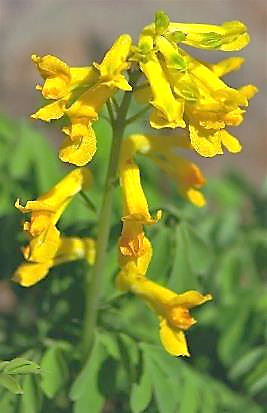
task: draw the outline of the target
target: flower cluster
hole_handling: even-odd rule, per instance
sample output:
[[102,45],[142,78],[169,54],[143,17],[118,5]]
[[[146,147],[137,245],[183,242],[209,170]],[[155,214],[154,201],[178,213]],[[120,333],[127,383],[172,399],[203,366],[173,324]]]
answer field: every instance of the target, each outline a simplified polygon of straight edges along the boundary
[[49,191],[41,196],[36,201],[28,201],[25,207],[21,206],[18,199],[15,206],[23,213],[31,213],[31,221],[24,221],[24,230],[29,239],[29,244],[21,250],[26,261],[18,267],[13,277],[14,280],[18,282],[23,286],[28,287],[33,285],[42,279],[47,275],[50,268],[61,263],[86,258],[89,264],[94,264],[95,252],[95,241],[90,238],[61,237],[59,230],[56,227],[57,222],[65,209],[74,196],[80,191],[88,187],[92,178],[88,169],[82,168],[77,168],[71,172]]
[[[240,50],[250,41],[244,25],[238,21],[226,22],[220,26],[199,24],[171,23],[165,13],[158,12],[153,23],[145,27],[140,35],[137,45],[133,45],[131,37],[126,33],[117,39],[100,64],[95,63],[86,67],[70,67],[56,56],[31,56],[45,82],[37,86],[44,98],[51,101],[31,117],[48,122],[62,118],[68,123],[62,129],[66,136],[59,150],[59,159],[83,168],[75,169],[50,191],[35,201],[28,201],[24,208],[17,200],[16,207],[23,213],[31,213],[31,221],[24,224],[24,229],[30,239],[29,245],[22,250],[26,261],[17,270],[14,277],[22,286],[30,286],[45,277],[52,266],[66,261],[85,258],[93,265],[95,254],[95,240],[61,237],[56,223],[73,196],[90,185],[91,173],[84,167],[94,156],[96,149],[96,139],[93,127],[104,105],[114,100],[117,91],[131,92],[137,101],[151,108],[150,125],[152,129],[165,129],[162,134],[145,133],[132,135],[124,139],[121,146],[118,169],[123,202],[122,229],[118,244],[120,269],[116,278],[116,284],[119,289],[131,292],[145,301],[159,317],[161,341],[166,351],[173,355],[189,355],[184,332],[196,322],[189,313],[190,308],[204,303],[212,298],[210,294],[203,295],[196,291],[190,291],[178,294],[148,279],[145,275],[152,256],[152,246],[145,233],[145,225],[155,225],[161,218],[161,209],[152,217],[142,186],[139,167],[135,158],[139,154],[148,157],[177,184],[177,190],[183,197],[196,206],[201,207],[207,203],[201,190],[205,180],[199,168],[181,154],[187,151],[194,151],[205,157],[212,157],[223,153],[223,146],[232,153],[240,152],[241,143],[226,130],[226,126],[236,126],[241,123],[249,100],[257,91],[256,87],[248,85],[235,89],[227,85],[221,78],[228,73],[239,68],[244,60],[239,57],[232,57],[214,64],[205,63],[195,58],[181,47],[185,45],[206,49],[229,51]],[[132,72],[139,74],[138,80],[133,84],[128,80]],[[168,135],[168,129],[183,128]]]

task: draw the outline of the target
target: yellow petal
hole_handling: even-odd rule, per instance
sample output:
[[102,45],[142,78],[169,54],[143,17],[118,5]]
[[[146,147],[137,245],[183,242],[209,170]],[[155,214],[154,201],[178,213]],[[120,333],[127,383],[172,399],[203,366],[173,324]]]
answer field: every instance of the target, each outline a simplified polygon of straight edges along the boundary
[[70,119],[72,123],[83,123],[95,120],[98,118],[98,114],[106,102],[113,94],[115,90],[113,87],[110,87],[105,84],[98,84],[95,86],[90,88],[79,97],[65,112]]
[[170,327],[166,319],[162,318],[160,322],[160,338],[163,346],[168,353],[174,356],[185,356],[189,357],[190,355],[188,349],[185,335],[183,331],[179,329]]
[[204,195],[198,190],[194,188],[190,188],[185,191],[185,197],[196,206],[199,207],[204,207],[206,204],[206,200]]
[[53,263],[46,262],[48,263],[24,263],[19,266],[15,272],[12,279],[19,284],[24,287],[29,287],[35,284],[47,276],[49,270],[52,264]]
[[144,237],[143,224],[138,222],[125,221],[123,224],[122,232],[120,237],[119,242],[120,253],[124,256],[140,256],[143,252],[143,243]]
[[54,225],[50,225],[37,236],[33,238],[30,242],[28,246],[23,249],[24,258],[28,261],[42,263],[44,263],[53,259],[57,251],[60,244],[60,233]]
[[[68,162],[78,166],[83,166],[90,162],[96,151],[96,137],[93,128],[89,122],[89,125],[81,124],[77,123],[72,125],[71,129],[68,133],[70,133],[70,136],[66,137],[59,151],[59,158],[64,162]],[[64,128],[64,132],[67,133],[67,128]]]
[[70,77],[70,69],[68,65],[64,62],[55,56],[51,55],[38,56],[38,55],[33,54],[32,57],[32,61],[36,64],[39,71],[43,78],[45,79],[51,76],[61,76],[67,79],[71,78]]
[[164,57],[166,65],[168,69],[173,71],[176,75],[180,72],[182,72],[186,71],[187,66],[186,62],[181,55],[180,56],[179,50],[174,43],[168,40],[163,36],[157,36],[156,39],[156,45],[161,53]]
[[152,224],[156,222],[160,219],[161,215],[159,210],[155,219],[150,215],[146,198],[142,188],[140,177],[140,173],[139,168],[130,158],[121,164],[119,173],[120,177],[120,183],[122,191],[124,211],[123,212],[123,220],[128,221],[135,221],[141,223]]
[[227,150],[232,153],[237,153],[241,151],[242,147],[238,139],[225,130],[224,130],[220,132],[222,144],[227,148]]
[[216,25],[204,24],[176,23],[170,23],[168,30],[171,32],[176,31],[180,31],[186,34],[186,38],[180,42],[188,45],[204,49],[214,49],[228,51],[240,50],[247,45],[249,41],[249,37],[246,26],[241,21],[231,21],[223,23],[221,26]]
[[[140,275],[145,275],[146,273],[152,257],[152,246],[150,242],[147,237],[143,237],[143,242],[142,249],[138,255],[124,255],[120,250],[119,259],[119,263],[124,272],[124,276],[126,276],[128,281],[131,276],[131,272]],[[119,240],[119,246],[121,249],[121,243]],[[126,289],[124,285],[124,290]],[[125,280],[124,283],[125,285]]]
[[198,292],[199,291],[191,290],[184,293],[180,294],[179,294],[171,301],[172,305],[177,305],[182,306],[188,309],[189,309],[202,304],[208,301],[212,300],[212,298],[211,294],[209,294],[203,295]]
[[56,254],[54,258],[54,265],[56,265],[67,262],[81,259],[86,258],[91,265],[94,263],[95,257],[95,240],[88,238],[63,237],[60,240],[59,246],[57,250]]
[[52,120],[59,119],[63,116],[64,116],[66,103],[65,100],[59,100],[45,106],[41,108],[35,113],[30,116],[34,119],[39,119],[44,121],[49,122]]
[[91,172],[86,168],[76,168],[68,174],[52,188],[47,192],[39,197],[36,201],[27,201],[25,208],[19,204],[19,200],[17,200],[15,206],[23,213],[33,212],[32,213],[31,223],[26,226],[28,231],[34,236],[46,229],[49,224],[55,225],[66,207],[72,199],[74,195],[78,193],[81,189],[85,189],[90,186],[92,179]]
[[193,148],[201,155],[205,157],[212,157],[219,154],[223,153],[221,145],[220,132],[221,131],[206,130],[203,128],[197,127],[192,124],[189,125],[190,137],[191,143]]
[[64,96],[68,92],[71,79],[71,74],[69,66],[64,62],[55,56],[50,55],[46,55],[42,57],[36,56],[38,55],[33,55],[32,58],[33,62],[36,63],[38,69],[40,73],[45,80],[44,85],[42,89],[42,93],[45,98],[50,99],[59,99]]
[[128,68],[129,64],[127,61],[127,58],[129,54],[132,42],[131,37],[127,34],[123,34],[115,41],[110,50],[106,54],[101,64],[100,65],[96,64],[95,65],[100,72],[101,82],[110,82],[110,86],[116,87],[128,91],[132,89],[125,78],[121,73],[124,70]]
[[232,57],[223,60],[215,64],[209,64],[207,65],[212,71],[216,76],[221,77],[233,71],[239,70],[241,65],[244,63],[245,59],[241,57]]
[[[177,99],[177,117],[175,121],[176,122],[170,121],[168,120],[164,114],[160,110],[156,109],[152,110],[150,117],[150,124],[152,128],[159,129],[168,127],[173,128],[180,127],[185,128],[186,125],[183,119],[184,108],[184,104],[181,100]],[[178,113],[178,109],[179,111],[181,113]]]
[[[162,68],[160,63],[155,54],[147,61],[140,62],[140,67],[143,72],[147,78],[149,82],[152,91],[153,97],[152,105],[161,112],[162,119],[159,123],[159,127],[169,127],[173,128],[178,127],[185,127],[185,124],[182,118],[182,114],[183,108],[182,102],[177,101],[174,96],[167,78]],[[155,121],[154,124],[158,124]],[[165,120],[165,123],[162,121]]]
[[252,85],[245,85],[239,89],[239,92],[244,95],[247,99],[249,99],[253,98],[258,91],[258,88],[256,86]]
[[70,68],[71,78],[71,89],[78,87],[88,88],[93,86],[97,81],[99,79],[99,75],[97,70],[96,69],[92,64],[91,66],[79,67],[72,67]]

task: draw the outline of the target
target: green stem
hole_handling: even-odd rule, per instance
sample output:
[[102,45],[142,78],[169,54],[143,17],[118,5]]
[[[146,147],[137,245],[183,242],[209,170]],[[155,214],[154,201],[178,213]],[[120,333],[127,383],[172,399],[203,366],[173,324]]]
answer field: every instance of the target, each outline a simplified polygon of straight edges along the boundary
[[96,261],[91,273],[87,277],[86,296],[84,322],[83,328],[82,347],[83,354],[86,359],[89,354],[93,343],[95,326],[97,322],[98,306],[102,286],[103,270],[105,262],[106,253],[110,231],[111,222],[112,204],[113,192],[116,181],[120,151],[121,143],[126,124],[126,118],[131,98],[131,92],[126,92],[118,109],[117,117],[112,122],[113,129],[112,144],[102,203],[99,218],[98,236],[96,243]]
[[95,214],[96,212],[96,208],[94,204],[90,199],[87,194],[83,191],[80,191],[80,195],[86,203],[90,210],[91,209]]

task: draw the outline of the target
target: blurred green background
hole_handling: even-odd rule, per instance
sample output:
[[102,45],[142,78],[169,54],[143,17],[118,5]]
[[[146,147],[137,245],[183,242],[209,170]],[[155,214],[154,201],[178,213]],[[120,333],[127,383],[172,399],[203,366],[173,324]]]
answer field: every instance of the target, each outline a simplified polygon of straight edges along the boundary
[[[149,160],[139,158],[144,186],[152,210],[164,208],[164,216],[160,223],[147,230],[153,245],[154,253],[148,276],[178,292],[194,288],[214,294],[214,301],[193,311],[199,323],[188,332],[191,359],[173,358],[165,353],[159,345],[157,320],[147,307],[130,294],[120,295],[112,285],[118,267],[116,244],[120,231],[121,200],[117,189],[114,205],[113,223],[106,267],[96,344],[90,361],[82,366],[77,349],[82,327],[85,262],[63,264],[52,270],[44,281],[30,289],[23,289],[8,280],[21,259],[20,248],[26,240],[21,231],[22,216],[14,207],[15,198],[34,199],[58,181],[70,169],[57,159],[56,147],[62,136],[57,128],[28,121],[29,115],[41,104],[33,89],[38,79],[29,58],[31,52],[56,54],[74,65],[82,65],[93,59],[99,60],[115,36],[125,31],[135,34],[152,19],[155,9],[163,8],[173,20],[218,23],[239,18],[248,24],[252,42],[241,55],[247,58],[244,68],[227,79],[235,88],[247,82],[264,87],[266,73],[264,69],[264,2],[198,1],[98,1],[0,1],[0,33],[3,44],[2,53],[0,116],[0,250],[1,270],[0,293],[0,358],[4,361],[20,355],[41,365],[42,375],[19,374],[16,380],[24,389],[24,395],[16,395],[17,389],[11,382],[0,387],[0,413],[59,413],[63,412],[86,413],[148,412],[153,413],[267,413],[267,218],[266,129],[264,125],[264,90],[253,100],[243,125],[234,131],[244,145],[244,150],[239,154],[206,159],[193,158],[204,168],[208,183],[204,189],[208,202],[207,208],[198,209],[188,204],[178,196],[174,184],[166,179]],[[77,197],[66,211],[60,222],[60,229],[65,235],[96,236],[96,217],[81,197]],[[96,206],[100,201],[110,145],[110,127],[104,119],[95,124],[98,142],[98,151],[91,165],[95,176],[94,185],[89,194]],[[128,133],[143,130],[143,120],[129,127]],[[208,53],[209,61],[223,57],[218,53]]]

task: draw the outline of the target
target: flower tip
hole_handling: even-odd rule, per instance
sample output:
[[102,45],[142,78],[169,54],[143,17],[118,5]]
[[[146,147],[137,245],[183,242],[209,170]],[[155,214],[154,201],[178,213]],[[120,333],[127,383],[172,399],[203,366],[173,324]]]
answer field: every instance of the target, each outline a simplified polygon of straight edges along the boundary
[[37,64],[38,62],[39,64],[39,62],[41,58],[41,57],[36,54],[32,54],[31,58],[33,62]]
[[26,207],[24,207],[20,204],[20,200],[18,197],[15,202],[15,206],[14,204],[15,208],[16,208],[20,211],[23,212],[25,208]]
[[205,299],[204,303],[205,302],[213,300],[213,298],[212,294],[208,293],[210,294],[206,294],[204,297],[204,301]]
[[155,221],[158,222],[162,217],[163,211],[162,210],[158,210],[156,213],[156,216]]

